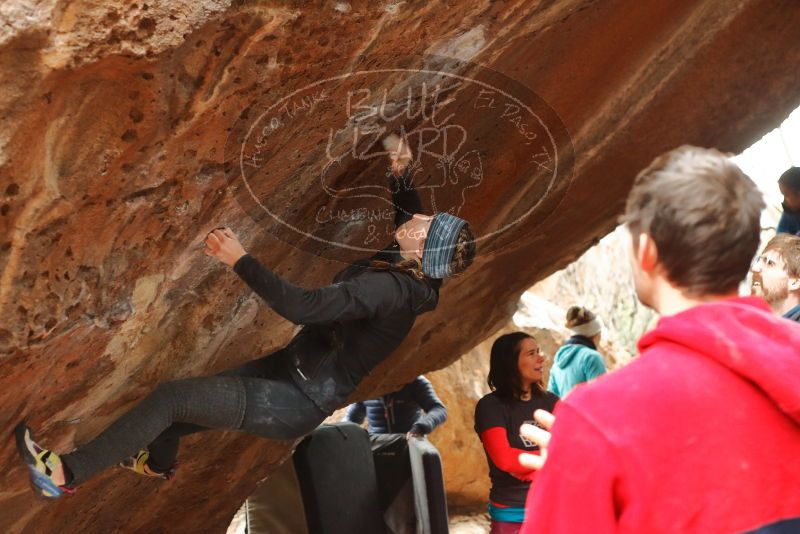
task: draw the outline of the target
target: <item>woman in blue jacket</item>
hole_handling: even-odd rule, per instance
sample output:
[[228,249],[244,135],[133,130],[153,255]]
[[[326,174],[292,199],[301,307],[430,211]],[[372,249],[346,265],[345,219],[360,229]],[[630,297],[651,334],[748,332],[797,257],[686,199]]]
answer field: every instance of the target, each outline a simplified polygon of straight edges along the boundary
[[573,306],[568,310],[566,318],[566,326],[571,330],[573,334],[557,352],[550,373],[548,389],[562,398],[572,389],[579,384],[594,379],[607,371],[602,357],[597,350],[597,345],[600,341],[602,325],[601,319],[588,309],[578,306]]

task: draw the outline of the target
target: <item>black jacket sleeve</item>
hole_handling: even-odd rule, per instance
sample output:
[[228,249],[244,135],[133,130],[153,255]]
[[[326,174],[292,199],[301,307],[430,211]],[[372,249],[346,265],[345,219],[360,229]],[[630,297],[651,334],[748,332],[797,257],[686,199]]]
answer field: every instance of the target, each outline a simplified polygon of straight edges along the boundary
[[411,430],[423,434],[429,434],[437,427],[445,422],[447,417],[447,410],[436,394],[430,381],[421,375],[414,381],[414,397],[416,402],[426,413],[416,421]]
[[325,324],[335,322],[389,315],[398,309],[410,305],[409,300],[398,280],[388,272],[369,271],[346,281],[316,289],[308,290],[287,282],[266,268],[250,255],[246,253],[234,266],[234,271],[279,315],[296,324]]
[[392,173],[392,201],[395,208],[395,226],[396,228],[403,224],[412,218],[413,214],[423,212],[420,197],[413,184],[412,175],[413,161],[399,178]]

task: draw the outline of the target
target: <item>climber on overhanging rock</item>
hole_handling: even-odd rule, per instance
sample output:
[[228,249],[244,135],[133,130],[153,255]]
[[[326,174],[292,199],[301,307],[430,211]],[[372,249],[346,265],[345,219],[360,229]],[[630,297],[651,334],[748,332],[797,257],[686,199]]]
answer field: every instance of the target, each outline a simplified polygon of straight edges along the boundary
[[420,201],[409,179],[412,154],[407,144],[395,136],[390,154],[393,180],[400,182],[392,189],[396,213],[395,242],[368,259],[357,262],[337,274],[332,285],[310,291],[284,281],[249,255],[229,228],[215,229],[205,239],[205,253],[228,265],[279,314],[296,324],[305,325],[285,348],[216,376],[182,379],[160,384],[149,396],[88,443],[67,454],[59,455],[38,445],[24,421],[15,430],[18,449],[28,468],[34,490],[44,497],[58,498],[103,470],[118,463],[142,475],[165,478],[173,476],[180,436],[211,429],[238,430],[273,439],[292,440],[307,434],[343,403],[367,373],[392,353],[409,333],[418,315],[436,308],[441,280],[462,272],[472,263],[475,253],[475,240],[466,221],[445,212],[429,216],[422,215]]

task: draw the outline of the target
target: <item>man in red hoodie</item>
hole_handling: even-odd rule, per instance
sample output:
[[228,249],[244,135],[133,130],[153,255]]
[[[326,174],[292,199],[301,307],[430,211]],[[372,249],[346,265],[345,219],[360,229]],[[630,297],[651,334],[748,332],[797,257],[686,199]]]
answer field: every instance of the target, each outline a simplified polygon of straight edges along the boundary
[[523,533],[788,532],[800,532],[800,325],[773,315],[761,297],[737,298],[737,287],[747,272],[758,245],[760,213],[764,205],[755,184],[721,152],[684,146],[659,157],[637,177],[627,202],[625,221],[630,232],[635,288],[641,301],[661,314],[659,324],[639,341],[640,357],[626,367],[575,389],[556,409],[545,464],[528,496]]

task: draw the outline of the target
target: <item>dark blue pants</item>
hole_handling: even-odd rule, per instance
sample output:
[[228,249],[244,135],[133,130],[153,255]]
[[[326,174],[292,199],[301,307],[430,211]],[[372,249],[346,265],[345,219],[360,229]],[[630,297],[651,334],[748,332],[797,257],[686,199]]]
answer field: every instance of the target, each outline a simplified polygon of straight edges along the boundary
[[216,376],[184,379],[162,383],[138,405],[121,417],[90,442],[63,456],[62,460],[73,475],[72,485],[80,484],[101,471],[116,464],[146,448],[150,451],[151,459],[148,463],[152,468],[165,471],[174,465],[180,437],[196,432],[215,429],[243,431],[271,439],[292,440],[303,436],[312,431],[328,415],[318,408],[294,383],[287,371],[282,354],[278,352]]

